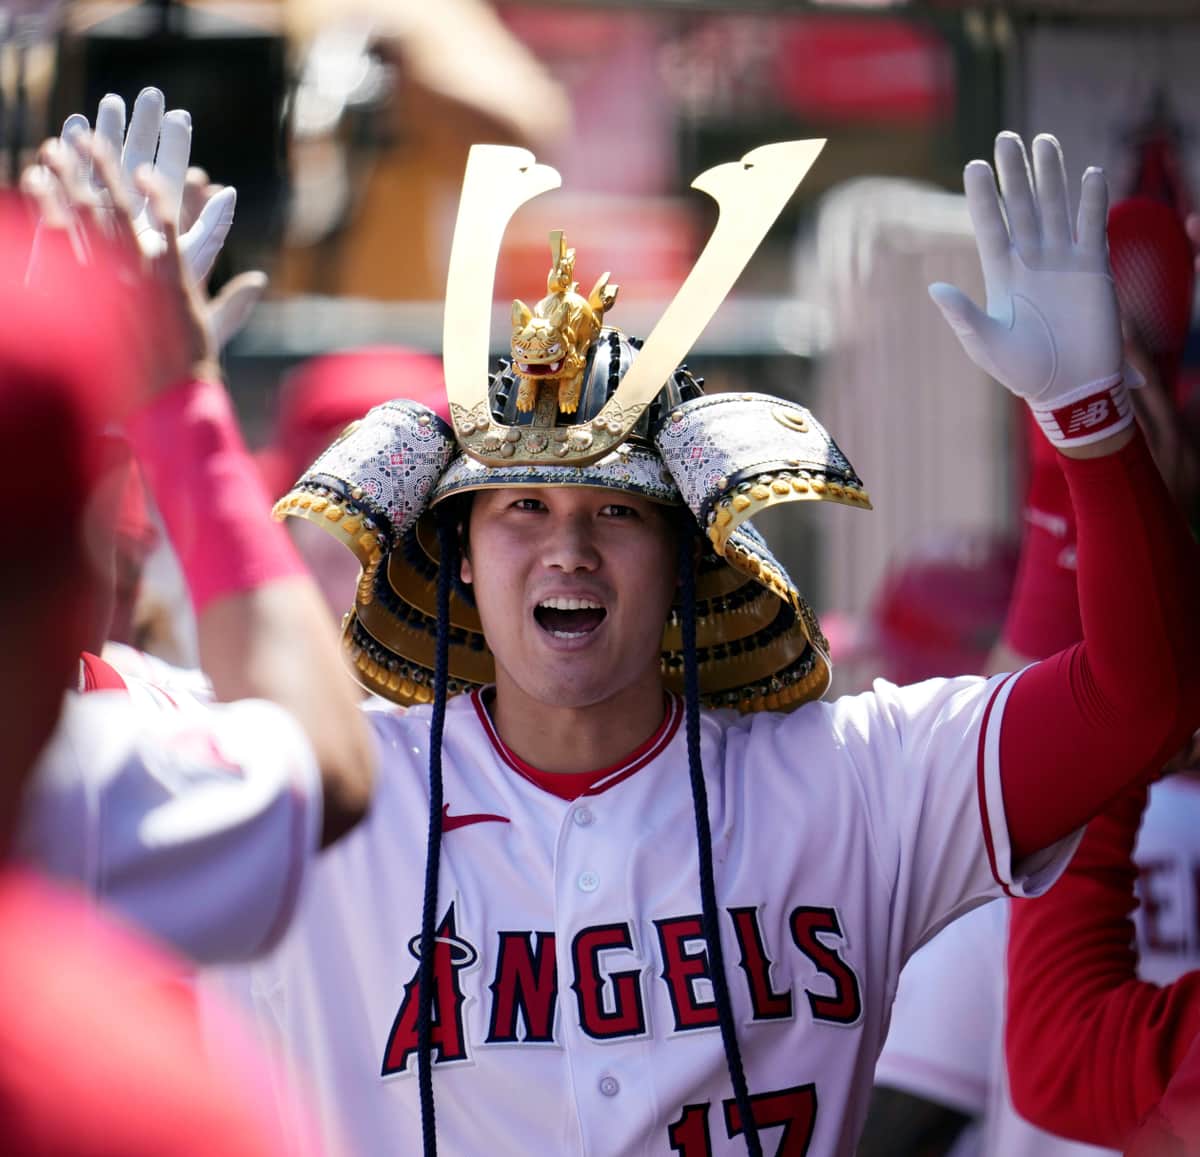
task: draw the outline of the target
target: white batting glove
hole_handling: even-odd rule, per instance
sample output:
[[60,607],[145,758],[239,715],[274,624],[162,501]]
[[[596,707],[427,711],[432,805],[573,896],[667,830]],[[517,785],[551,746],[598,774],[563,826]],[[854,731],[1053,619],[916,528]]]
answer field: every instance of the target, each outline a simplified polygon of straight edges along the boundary
[[[165,238],[132,177],[141,165],[151,165],[165,183],[172,220],[178,221],[190,155],[192,127],[190,113],[181,109],[164,112],[165,99],[161,91],[150,86],[137,95],[126,133],[126,109],[121,96],[111,93],[102,98],[97,112],[95,135],[120,163],[123,193],[130,203],[139,244],[147,257],[157,257],[165,248]],[[203,284],[225,240],[233,220],[237,192],[229,186],[206,203],[197,220],[179,239],[179,247],[187,268],[198,284]],[[89,121],[81,114],[71,114],[63,124],[62,139],[67,144],[90,130]],[[99,193],[100,188],[93,173],[92,188]]]
[[986,287],[986,313],[953,286],[937,282],[928,289],[973,362],[1026,401],[1050,440],[1058,446],[1080,446],[1106,438],[1134,421],[1122,368],[1122,336],[1117,301],[1107,253],[1107,186],[1101,170],[1092,167],[1083,175],[1076,228],[1072,229],[1061,149],[1054,136],[1040,135],[1034,139],[1032,177],[1021,137],[1005,131],[996,138],[995,157],[1003,209],[991,166],[982,160],[971,161],[964,170],[964,185]]

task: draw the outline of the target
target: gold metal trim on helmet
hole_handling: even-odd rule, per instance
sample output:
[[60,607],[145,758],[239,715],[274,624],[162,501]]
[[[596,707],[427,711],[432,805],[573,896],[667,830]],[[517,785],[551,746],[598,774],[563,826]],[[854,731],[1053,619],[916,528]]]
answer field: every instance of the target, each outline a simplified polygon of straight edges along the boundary
[[758,479],[718,500],[713,509],[714,516],[707,532],[715,551],[733,564],[728,548],[731,537],[738,527],[770,508],[787,502],[804,501],[829,501],[864,509],[873,509],[868,493],[862,488],[846,483],[829,482],[806,471],[782,470],[767,478]]
[[581,465],[603,457],[622,442],[690,350],[824,146],[824,139],[776,143],[751,150],[738,161],[718,165],[699,175],[691,184],[716,200],[720,214],[708,243],[613,395],[590,421],[556,429],[553,439],[536,427],[507,425],[494,418],[489,400],[487,362],[491,300],[501,237],[514,211],[528,200],[560,183],[559,175],[524,150],[499,146],[473,146],[469,156],[451,255],[444,316],[443,351],[446,385],[456,437],[466,453],[488,465],[538,464]]
[[[434,669],[436,657],[436,640],[434,635],[425,630],[400,621],[377,604],[356,606],[357,618],[369,635],[385,649],[430,671]],[[451,674],[456,678],[478,684],[490,682],[494,676],[494,661],[489,649],[474,650],[467,646],[457,644],[451,664]]]

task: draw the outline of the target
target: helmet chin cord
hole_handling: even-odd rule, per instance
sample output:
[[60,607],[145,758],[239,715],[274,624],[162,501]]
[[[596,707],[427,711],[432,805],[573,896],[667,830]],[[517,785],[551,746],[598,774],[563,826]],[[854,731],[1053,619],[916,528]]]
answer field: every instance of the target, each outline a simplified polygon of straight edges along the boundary
[[458,536],[456,526],[448,511],[441,511],[437,519],[440,562],[438,569],[436,654],[434,678],[434,699],[430,725],[429,772],[429,821],[418,969],[418,1081],[422,1128],[422,1144],[425,1157],[436,1157],[436,1119],[432,1080],[432,1014],[435,971],[435,941],[442,818],[442,743],[447,695],[450,618],[449,609],[450,597],[458,567]]
[[762,1157],[762,1149],[753,1115],[740,1047],[737,1038],[724,960],[714,878],[711,831],[701,755],[699,678],[696,647],[696,563],[692,535],[680,532],[679,571],[681,579],[682,624],[685,684],[685,721],[689,771],[692,789],[697,837],[703,930],[708,949],[709,969],[720,1030],[740,1123],[750,1157]]

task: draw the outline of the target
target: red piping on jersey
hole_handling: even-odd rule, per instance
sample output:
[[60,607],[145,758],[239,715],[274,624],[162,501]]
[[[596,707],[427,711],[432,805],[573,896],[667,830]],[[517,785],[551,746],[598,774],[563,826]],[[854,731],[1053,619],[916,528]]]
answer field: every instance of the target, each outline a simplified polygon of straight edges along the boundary
[[992,710],[1001,691],[1015,678],[1017,674],[1011,674],[996,687],[987,704],[980,727],[977,754],[977,792],[986,850],[990,869],[994,878],[1008,896],[1014,896],[1009,887],[1002,879],[998,870],[986,799],[985,768],[985,748]]
[[[585,789],[563,798],[574,798],[578,795],[598,795],[626,779],[658,757],[674,738],[683,716],[682,701],[674,694],[666,693],[666,710],[662,723],[652,736],[618,763],[592,772],[565,774],[561,777],[565,785],[583,779],[589,782]],[[501,760],[516,773],[537,786],[556,794],[553,783],[557,776],[534,767],[512,752],[497,733],[483,701],[482,688],[471,691],[471,699],[484,731]]]
[[81,691],[85,693],[107,690],[127,690],[126,682],[118,671],[108,662],[96,655],[88,652],[82,652],[80,656],[81,674]]

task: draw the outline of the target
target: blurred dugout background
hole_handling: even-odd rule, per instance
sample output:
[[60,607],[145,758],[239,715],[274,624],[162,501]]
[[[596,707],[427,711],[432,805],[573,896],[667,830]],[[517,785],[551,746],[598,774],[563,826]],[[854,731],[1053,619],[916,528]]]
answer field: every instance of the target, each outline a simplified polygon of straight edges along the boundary
[[511,299],[540,297],[548,266],[548,230],[564,227],[585,285],[607,268],[623,289],[611,322],[644,337],[689,269],[711,226],[712,203],[687,187],[698,172],[773,139],[827,136],[827,149],[689,360],[710,387],[778,392],[813,408],[867,481],[876,512],[788,507],[763,528],[821,612],[835,625],[834,644],[853,654],[852,635],[891,561],[934,532],[1015,533],[1023,475],[1017,417],[1000,389],[980,380],[927,299],[925,284],[940,278],[982,294],[959,185],[962,163],[988,153],[998,128],[1057,133],[1076,179],[1084,161],[1104,164],[1116,199],[1154,180],[1185,209],[1200,186],[1200,5],[1194,0],[1067,0],[1004,4],[871,0],[848,3],[557,0],[556,4],[468,0],[302,0],[194,4],[1,1],[0,140],[8,180],[27,149],[111,89],[131,100],[149,82],[194,114],[193,162],[239,190],[238,216],[216,277],[263,267],[273,287],[227,355],[227,372],[252,444],[265,439],[280,377],[315,353],[386,342],[439,352],[443,280],[465,153],[473,141],[522,144],[562,173],[564,186],[521,209],[509,230],[496,280],[495,349],[506,349]]

